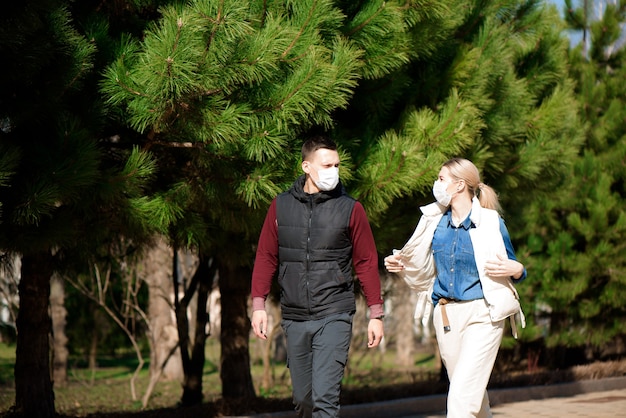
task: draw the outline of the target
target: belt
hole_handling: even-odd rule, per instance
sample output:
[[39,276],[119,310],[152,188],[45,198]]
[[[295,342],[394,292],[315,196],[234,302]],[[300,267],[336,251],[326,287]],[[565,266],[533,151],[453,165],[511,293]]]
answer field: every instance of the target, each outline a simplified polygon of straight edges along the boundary
[[451,328],[450,329],[450,325],[446,310],[446,306],[445,305],[449,303],[454,302],[454,300],[450,300],[445,298],[440,298],[438,302],[438,303],[441,307],[441,309],[443,325],[444,332],[449,332]]

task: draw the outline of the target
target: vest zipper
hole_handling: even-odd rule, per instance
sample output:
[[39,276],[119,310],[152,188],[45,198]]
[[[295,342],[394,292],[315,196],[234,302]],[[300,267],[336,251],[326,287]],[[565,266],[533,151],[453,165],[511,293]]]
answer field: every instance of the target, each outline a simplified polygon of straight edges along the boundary
[[308,314],[311,315],[311,295],[309,286],[310,282],[309,280],[310,264],[310,250],[311,230],[312,222],[313,200],[312,195],[309,195],[309,212],[308,221],[307,236],[306,259],[306,280],[307,304]]

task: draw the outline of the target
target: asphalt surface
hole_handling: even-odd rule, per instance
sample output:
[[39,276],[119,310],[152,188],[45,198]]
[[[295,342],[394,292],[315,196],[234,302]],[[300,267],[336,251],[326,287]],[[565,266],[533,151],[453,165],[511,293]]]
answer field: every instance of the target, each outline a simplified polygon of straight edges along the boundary
[[[490,390],[489,394],[493,418],[564,417],[613,418],[618,417],[626,417],[626,376],[613,378],[590,380],[552,385]],[[341,418],[445,418],[446,395],[433,395],[366,404],[344,406],[341,410]],[[277,412],[224,418],[295,418],[296,414],[292,411]]]

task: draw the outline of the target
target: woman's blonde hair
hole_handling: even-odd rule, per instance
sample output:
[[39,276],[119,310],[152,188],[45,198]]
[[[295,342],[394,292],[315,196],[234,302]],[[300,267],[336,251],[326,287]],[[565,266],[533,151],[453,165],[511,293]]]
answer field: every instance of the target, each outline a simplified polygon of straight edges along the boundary
[[466,183],[468,192],[472,198],[476,196],[479,200],[482,207],[495,210],[501,213],[502,211],[497,194],[493,188],[481,182],[479,172],[476,166],[469,160],[461,158],[452,158],[443,164],[449,171],[452,177],[458,180],[462,180]]

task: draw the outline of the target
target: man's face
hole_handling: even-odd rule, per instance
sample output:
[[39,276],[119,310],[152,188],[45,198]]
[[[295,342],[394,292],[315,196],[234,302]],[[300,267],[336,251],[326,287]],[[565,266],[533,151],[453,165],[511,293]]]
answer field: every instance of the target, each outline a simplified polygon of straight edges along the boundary
[[317,172],[318,170],[325,169],[332,167],[338,167],[340,163],[339,155],[337,151],[323,148],[312,153],[308,160],[303,161],[302,166],[305,173],[313,175],[311,171]]
[[321,170],[339,166],[340,162],[339,153],[335,150],[331,150],[322,148],[311,154],[308,159],[302,162],[302,169],[309,176],[312,181],[311,182],[307,181],[311,187],[315,187],[315,191],[319,191],[315,183],[319,181],[318,171]]

